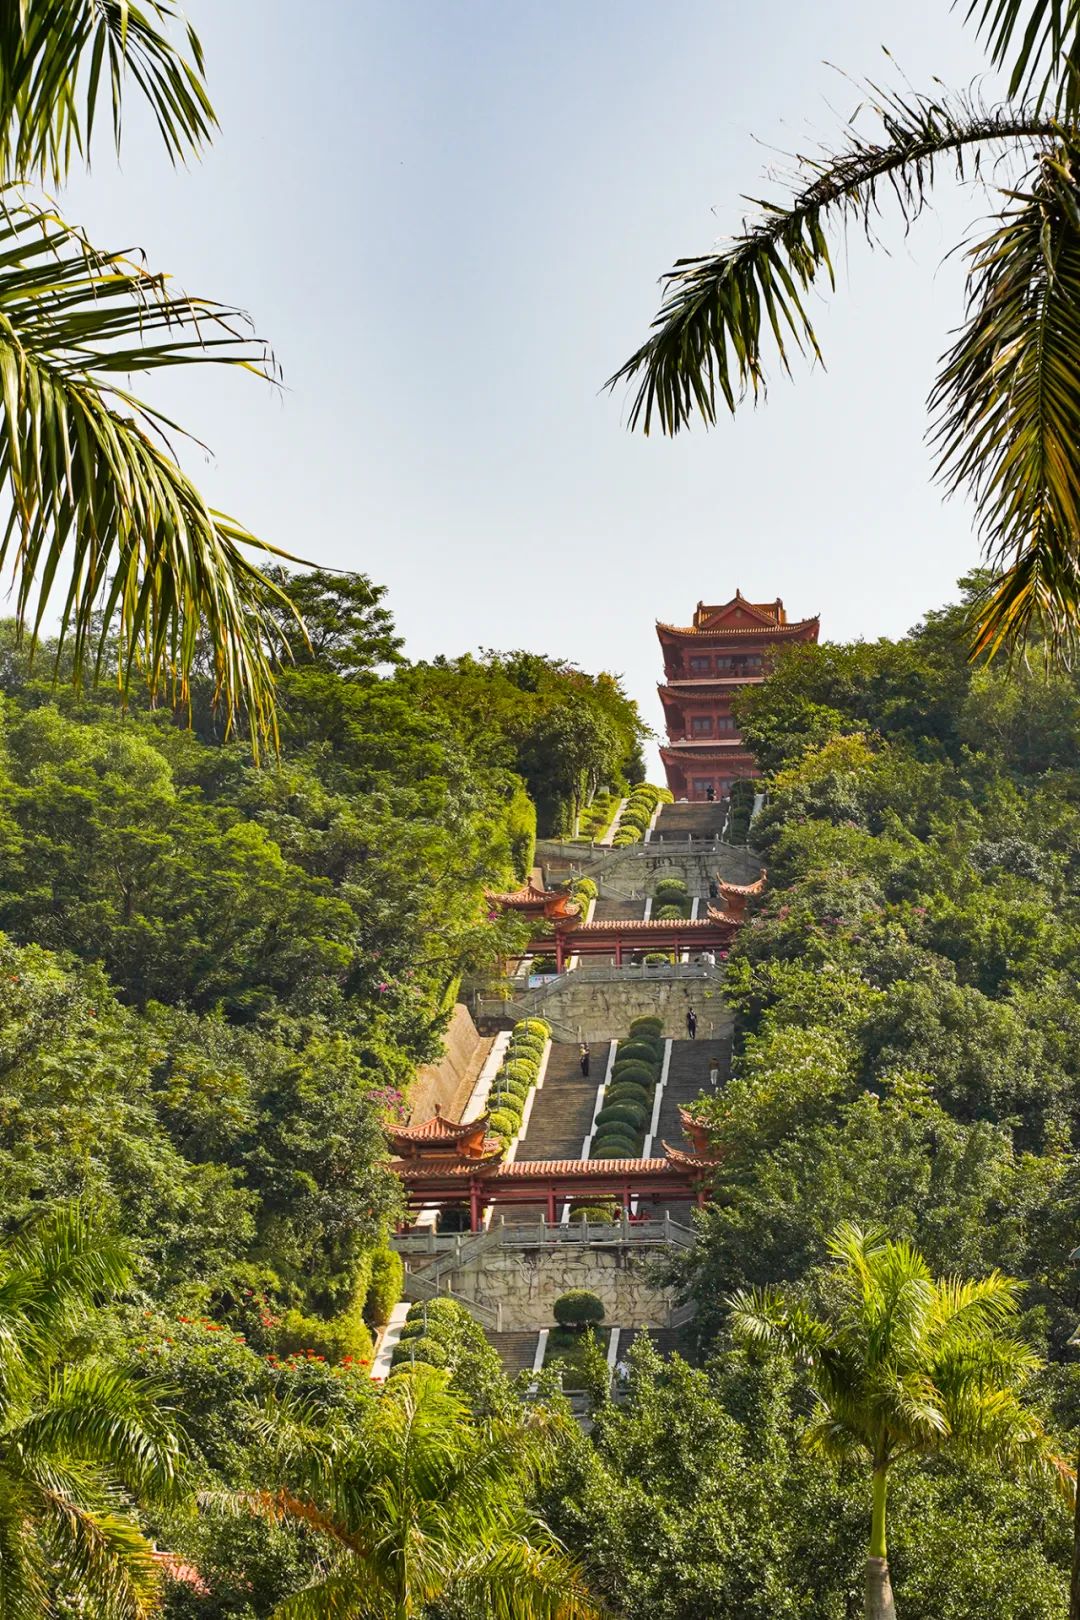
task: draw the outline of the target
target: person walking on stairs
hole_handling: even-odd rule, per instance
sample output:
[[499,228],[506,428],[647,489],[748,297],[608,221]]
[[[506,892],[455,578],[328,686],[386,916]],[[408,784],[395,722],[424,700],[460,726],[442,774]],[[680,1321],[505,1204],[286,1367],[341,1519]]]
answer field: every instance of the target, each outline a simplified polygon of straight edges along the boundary
[[686,1015],[686,1024],[688,1036],[691,1040],[696,1039],[697,1019],[697,1015],[695,1010],[692,1006],[688,1008]]
[[590,1054],[588,1044],[581,1042],[579,1052],[579,1060],[581,1073],[583,1077],[588,1077],[590,1069]]
[[710,1063],[709,1076],[709,1087],[714,1092],[718,1091],[719,1081],[719,1066],[717,1061],[714,1057]]

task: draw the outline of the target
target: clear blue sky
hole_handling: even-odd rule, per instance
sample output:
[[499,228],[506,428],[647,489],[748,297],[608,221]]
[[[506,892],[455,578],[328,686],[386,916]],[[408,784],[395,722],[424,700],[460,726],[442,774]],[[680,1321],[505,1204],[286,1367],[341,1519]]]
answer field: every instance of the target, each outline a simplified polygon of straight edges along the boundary
[[908,239],[884,221],[891,257],[852,238],[835,299],[820,308],[828,371],[776,381],[767,405],[673,442],[626,432],[625,400],[602,392],[602,383],[640,340],[657,303],[656,279],[676,256],[706,249],[739,223],[741,192],[761,195],[770,146],[790,150],[829,136],[858,97],[827,61],[855,75],[896,78],[885,44],[914,85],[970,83],[984,62],[946,0],[739,3],[723,0],[370,0],[186,0],[206,47],[221,136],[201,166],[175,173],[135,119],[119,171],[102,145],[92,174],[71,184],[66,206],[101,246],[137,246],[190,290],[244,305],[273,345],[287,385],[280,396],[249,378],[204,371],[171,385],[167,401],[212,446],[214,461],[189,458],[212,499],[279,546],[384,581],[410,655],[520,645],[620,671],[657,726],[655,617],[685,621],[699,597],[782,595],[794,616],[820,611],[829,638],[899,633],[942,599],[976,556],[967,512],[930,486],[924,404],[936,357],[960,315],[961,265],[943,256],[986,208],[985,198],[942,184],[937,208]]

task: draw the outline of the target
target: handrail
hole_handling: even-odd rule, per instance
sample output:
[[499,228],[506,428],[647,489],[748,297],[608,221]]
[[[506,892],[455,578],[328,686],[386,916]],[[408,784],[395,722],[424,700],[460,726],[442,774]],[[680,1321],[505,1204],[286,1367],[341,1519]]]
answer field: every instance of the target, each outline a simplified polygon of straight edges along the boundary
[[693,1247],[697,1240],[697,1231],[665,1215],[663,1219],[638,1221],[623,1219],[613,1222],[592,1222],[583,1219],[553,1225],[545,1220],[527,1223],[507,1223],[501,1220],[483,1233],[466,1237],[462,1234],[404,1233],[391,1236],[391,1245],[408,1260],[421,1261],[430,1256],[434,1265],[422,1269],[426,1279],[449,1274],[490,1248],[556,1247],[577,1244],[587,1247],[612,1244],[636,1246],[672,1245],[685,1248]]
[[483,1326],[492,1331],[500,1331],[501,1317],[501,1305],[488,1305],[460,1294],[427,1278],[423,1272],[405,1272],[403,1297],[411,1302],[420,1303],[437,1298],[446,1298],[452,1300],[470,1313]]
[[697,1313],[697,1301],[690,1301],[680,1306],[674,1307],[669,1314],[668,1321],[668,1328],[676,1329],[686,1325]]

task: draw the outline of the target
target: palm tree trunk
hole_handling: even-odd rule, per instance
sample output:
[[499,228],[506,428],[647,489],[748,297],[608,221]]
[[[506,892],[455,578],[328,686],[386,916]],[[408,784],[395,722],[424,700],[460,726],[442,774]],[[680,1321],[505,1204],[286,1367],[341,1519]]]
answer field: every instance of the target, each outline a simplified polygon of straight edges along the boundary
[[871,1536],[865,1576],[865,1620],[895,1620],[895,1611],[887,1558],[886,1527],[887,1464],[880,1462],[874,1467]]

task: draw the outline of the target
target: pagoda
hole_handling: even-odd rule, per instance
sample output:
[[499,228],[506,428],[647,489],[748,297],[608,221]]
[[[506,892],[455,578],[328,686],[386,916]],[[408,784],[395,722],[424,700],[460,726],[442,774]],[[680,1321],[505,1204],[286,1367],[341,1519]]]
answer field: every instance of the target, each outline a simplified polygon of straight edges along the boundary
[[736,779],[757,775],[756,762],[744,744],[731,709],[732,698],[743,687],[762,682],[775,649],[797,642],[817,642],[819,631],[819,617],[789,621],[781,599],[766,603],[749,602],[738,590],[732,600],[718,606],[698,603],[690,626],[677,626],[657,621],[657,632],[664,658],[664,681],[657,687],[664,710],[668,744],[660,749],[669,787],[676,800],[702,801],[725,796]]

